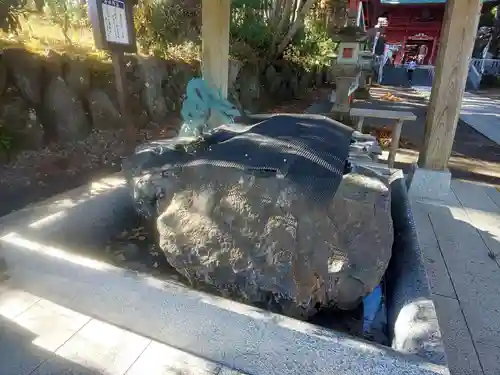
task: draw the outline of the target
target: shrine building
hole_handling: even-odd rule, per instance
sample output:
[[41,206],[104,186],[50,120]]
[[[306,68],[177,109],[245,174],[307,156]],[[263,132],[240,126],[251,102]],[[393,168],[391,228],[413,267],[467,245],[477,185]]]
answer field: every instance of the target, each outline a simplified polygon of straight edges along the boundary
[[[402,63],[405,58],[419,56],[419,65],[434,65],[437,55],[441,30],[444,16],[446,0],[349,0],[351,9],[357,9],[359,13],[359,18],[367,29],[375,27],[380,16],[386,18],[388,23],[385,29],[385,42],[393,52],[394,60],[396,64]],[[488,3],[491,0],[483,0]]]

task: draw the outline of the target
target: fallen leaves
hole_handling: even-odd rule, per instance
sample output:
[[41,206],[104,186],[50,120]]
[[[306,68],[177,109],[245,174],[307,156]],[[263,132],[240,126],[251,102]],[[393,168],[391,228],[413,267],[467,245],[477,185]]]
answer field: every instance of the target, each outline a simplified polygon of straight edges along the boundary
[[392,132],[391,128],[387,127],[385,127],[378,129],[374,129],[371,133],[371,135],[375,136],[379,142],[380,146],[385,148],[386,147],[390,147],[392,140]]
[[132,228],[131,230],[126,230],[120,233],[117,237],[119,239],[136,240],[143,241],[147,239],[148,232],[147,234],[147,232],[143,226],[140,226],[136,228]]
[[382,100],[383,100],[395,102],[400,102],[404,100],[394,95],[390,92],[388,92],[379,98]]
[[[107,168],[114,168],[121,163],[121,159],[132,152],[125,144],[124,129],[113,129],[99,130],[95,129],[82,141],[62,144],[52,143],[41,149],[20,151],[8,164],[0,165],[0,185],[13,186],[28,186],[33,185],[42,178],[52,182],[54,178],[59,179],[63,178],[70,179],[74,176],[82,174],[87,171],[100,170]],[[147,140],[156,139],[173,136],[179,126],[178,121],[173,119],[167,124],[158,125],[151,122],[145,128],[137,129],[137,142],[141,143]]]
[[[392,142],[392,127],[386,126],[380,128],[375,128],[369,132],[370,134],[376,137],[379,143],[382,148],[389,148]],[[406,139],[400,138],[400,147],[409,148],[414,148],[415,146],[414,144]]]

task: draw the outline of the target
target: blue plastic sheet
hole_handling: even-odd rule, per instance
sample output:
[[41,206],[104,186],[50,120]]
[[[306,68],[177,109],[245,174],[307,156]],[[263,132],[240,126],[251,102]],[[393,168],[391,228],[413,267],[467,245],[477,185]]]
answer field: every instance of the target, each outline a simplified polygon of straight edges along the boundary
[[373,322],[379,311],[382,304],[382,290],[379,284],[369,295],[364,298],[363,303],[363,333],[368,335],[371,331],[371,327]]

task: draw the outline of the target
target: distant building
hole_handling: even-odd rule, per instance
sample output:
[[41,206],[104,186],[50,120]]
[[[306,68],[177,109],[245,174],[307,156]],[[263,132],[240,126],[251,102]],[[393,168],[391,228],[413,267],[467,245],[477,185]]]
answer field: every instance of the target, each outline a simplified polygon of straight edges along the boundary
[[416,58],[421,65],[434,65],[439,45],[439,40],[443,22],[446,0],[349,0],[350,8],[359,12],[358,20],[368,29],[373,28],[380,24],[380,17],[387,19],[387,23],[383,29],[384,40],[393,54],[395,64],[402,63],[410,57]]

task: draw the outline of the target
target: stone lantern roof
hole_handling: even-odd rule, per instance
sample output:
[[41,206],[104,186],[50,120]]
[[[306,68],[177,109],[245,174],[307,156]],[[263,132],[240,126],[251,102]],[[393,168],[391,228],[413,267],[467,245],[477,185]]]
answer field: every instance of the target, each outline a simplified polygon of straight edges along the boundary
[[341,42],[361,42],[365,41],[368,37],[366,31],[360,27],[356,26],[351,26],[349,25],[342,28],[336,30],[332,30],[330,35],[334,41]]

